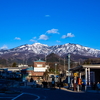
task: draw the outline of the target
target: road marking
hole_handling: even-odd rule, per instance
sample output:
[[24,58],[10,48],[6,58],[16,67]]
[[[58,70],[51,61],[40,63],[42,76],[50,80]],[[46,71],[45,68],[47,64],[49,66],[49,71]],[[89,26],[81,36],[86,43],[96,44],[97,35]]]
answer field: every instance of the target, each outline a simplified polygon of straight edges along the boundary
[[27,93],[21,93],[21,94],[12,99],[13,100],[17,99],[18,98],[24,94],[32,95],[37,97],[38,98],[34,100],[39,100],[40,98],[41,97],[35,94]]
[[35,94],[28,93],[24,93],[22,94],[27,94],[32,95],[37,97],[38,98],[34,100],[36,100],[40,99],[40,96],[39,96]]
[[22,92],[21,94],[12,99],[13,100],[14,100],[21,96],[22,95],[24,94]]

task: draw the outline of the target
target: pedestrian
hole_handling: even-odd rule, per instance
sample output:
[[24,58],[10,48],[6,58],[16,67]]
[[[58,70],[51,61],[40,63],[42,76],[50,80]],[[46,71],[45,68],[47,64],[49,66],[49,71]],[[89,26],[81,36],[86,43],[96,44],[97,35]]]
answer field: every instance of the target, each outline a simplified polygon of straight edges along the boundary
[[93,90],[96,90],[97,87],[95,82],[92,82],[91,85]]
[[52,81],[52,88],[55,88],[55,82],[53,78]]
[[97,82],[97,92],[99,92],[100,88],[100,82]]
[[31,76],[30,82],[33,82],[33,78]]
[[71,90],[74,90],[74,81],[75,80],[71,79]]
[[73,90],[74,86],[72,82],[71,85],[71,90]]
[[82,90],[85,90],[86,84],[86,82],[84,78],[82,81]]

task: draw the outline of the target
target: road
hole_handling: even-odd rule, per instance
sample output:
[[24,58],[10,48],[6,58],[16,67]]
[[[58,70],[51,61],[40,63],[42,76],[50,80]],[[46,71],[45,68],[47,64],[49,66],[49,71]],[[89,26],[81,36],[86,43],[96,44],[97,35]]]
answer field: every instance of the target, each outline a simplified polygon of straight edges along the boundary
[[[8,99],[5,95],[6,98],[0,98],[0,100],[100,100],[100,93],[93,93],[85,92],[87,93],[81,92],[82,93],[74,92],[68,92],[70,91],[56,89],[52,90],[50,89],[36,88],[31,89],[27,88],[28,89],[24,88],[21,88],[21,94],[12,94],[14,95],[10,94],[9,93],[9,97]],[[13,89],[19,90],[19,88],[15,88]],[[2,97],[1,95],[0,97]]]

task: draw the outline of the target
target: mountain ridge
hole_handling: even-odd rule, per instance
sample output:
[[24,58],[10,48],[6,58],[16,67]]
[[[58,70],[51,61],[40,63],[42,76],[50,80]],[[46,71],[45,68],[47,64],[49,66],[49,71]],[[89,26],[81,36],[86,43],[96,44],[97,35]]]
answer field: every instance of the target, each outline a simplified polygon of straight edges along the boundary
[[69,53],[74,54],[82,55],[85,56],[100,57],[100,50],[91,48],[90,47],[86,47],[78,44],[68,43],[67,43],[63,45],[57,45],[49,46],[44,44],[38,43],[33,43],[35,44],[30,44],[32,45],[28,44],[22,45],[15,48],[10,49],[6,50],[0,50],[0,55],[6,54],[9,53],[16,53],[21,52],[29,54],[29,53],[40,54],[47,55],[51,53],[54,53],[60,56],[62,56]]
[[19,46],[18,47],[7,50],[0,50],[0,57],[6,59],[7,62],[5,63],[9,62],[11,64],[12,62],[23,63],[23,62],[27,64],[28,62],[28,64],[32,64],[32,62],[37,60],[40,59],[45,60],[45,56],[46,57],[51,54],[53,53],[59,56],[59,59],[65,59],[63,58],[67,59],[67,56],[69,52],[71,55],[71,60],[74,61],[79,62],[80,60],[83,61],[89,58],[99,58],[100,56],[100,50],[98,50],[91,48],[87,47],[77,44],[67,43],[63,45],[58,45],[50,46],[43,44],[39,43],[35,43],[33,44],[27,44]]

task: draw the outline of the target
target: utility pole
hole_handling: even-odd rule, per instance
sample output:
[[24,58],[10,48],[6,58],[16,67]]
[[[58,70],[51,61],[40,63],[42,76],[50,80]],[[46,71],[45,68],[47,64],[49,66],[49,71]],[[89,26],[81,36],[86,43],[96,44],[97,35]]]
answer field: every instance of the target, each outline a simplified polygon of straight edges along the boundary
[[24,59],[25,61],[24,57],[22,57],[23,61],[23,68],[24,66]]
[[46,54],[45,56],[45,62],[46,60]]
[[[68,54],[68,72],[69,74],[70,64],[70,54]],[[70,85],[70,76],[68,74],[68,85]]]
[[55,74],[54,79],[56,83],[56,69],[57,63],[55,63]]
[[64,59],[64,72],[65,70],[65,57]]
[[65,57],[64,59],[64,72],[63,70],[64,77],[64,79],[66,75],[65,64]]
[[79,65],[81,65],[81,63],[82,59],[79,59]]
[[27,66],[27,53],[25,53],[25,63]]
[[55,63],[55,76],[56,74],[56,69],[57,63]]

